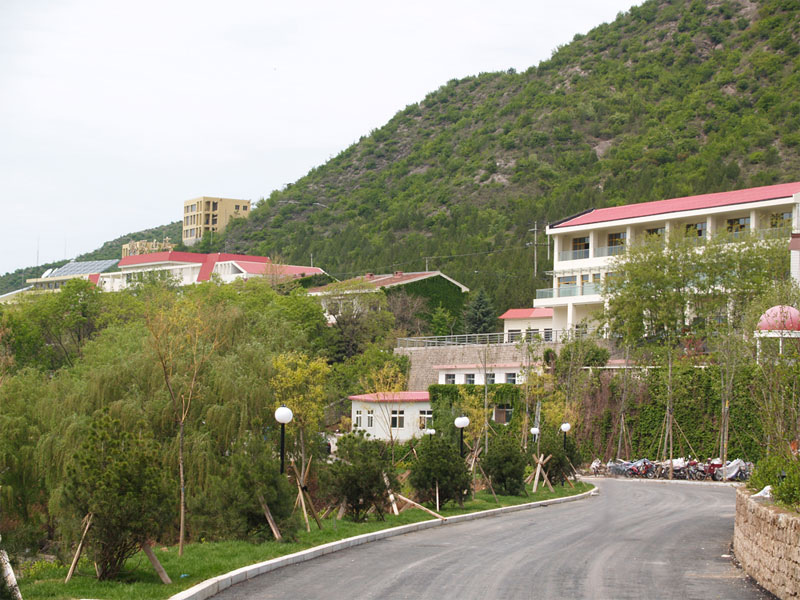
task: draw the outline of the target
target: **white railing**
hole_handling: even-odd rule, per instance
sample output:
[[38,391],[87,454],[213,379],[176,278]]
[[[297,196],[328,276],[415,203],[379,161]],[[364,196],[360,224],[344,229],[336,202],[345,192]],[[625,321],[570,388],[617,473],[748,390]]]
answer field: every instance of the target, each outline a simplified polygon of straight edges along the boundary
[[567,251],[563,251],[559,252],[559,261],[568,261],[589,258],[589,248],[585,249],[573,250]]
[[621,245],[599,247],[595,248],[594,257],[604,257],[615,256],[624,253],[626,249],[626,244],[619,244]]
[[580,286],[576,285],[564,285],[558,288],[545,288],[536,290],[536,299],[546,299],[600,294],[602,291],[602,283],[588,283]]
[[577,328],[572,330],[546,329],[537,331],[477,334],[467,334],[444,336],[436,336],[397,338],[397,347],[404,348],[477,345],[512,344],[518,344],[523,337],[527,337],[533,342],[557,343],[567,341],[574,338],[580,338],[594,335],[597,329]]

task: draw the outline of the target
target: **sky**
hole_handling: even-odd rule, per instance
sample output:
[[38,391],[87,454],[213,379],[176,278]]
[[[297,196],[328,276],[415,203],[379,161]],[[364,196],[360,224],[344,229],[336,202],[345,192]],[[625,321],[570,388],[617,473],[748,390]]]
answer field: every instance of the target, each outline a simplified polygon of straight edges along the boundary
[[554,49],[632,7],[634,0],[424,0],[385,1],[365,0],[218,0],[0,0],[0,273],[77,256],[122,235],[181,219],[183,201],[202,195],[258,200],[294,181],[387,122],[397,112],[453,79],[513,68],[520,72],[550,57]]

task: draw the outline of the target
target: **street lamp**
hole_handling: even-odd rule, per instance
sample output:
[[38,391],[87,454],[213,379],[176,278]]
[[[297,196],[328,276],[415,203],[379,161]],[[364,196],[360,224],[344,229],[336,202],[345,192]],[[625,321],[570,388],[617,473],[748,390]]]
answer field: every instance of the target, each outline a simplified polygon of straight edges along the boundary
[[455,419],[454,424],[460,431],[460,454],[463,458],[464,452],[463,453],[464,446],[464,428],[468,426],[470,422],[469,418],[466,416],[460,416]]
[[281,460],[280,473],[283,474],[285,470],[285,425],[291,421],[293,417],[292,410],[282,404],[275,412],[275,420],[281,424],[281,445],[280,454]]
[[560,428],[563,433],[563,447],[566,452],[566,436],[567,432],[571,429],[571,425],[567,422],[563,422],[560,427]]

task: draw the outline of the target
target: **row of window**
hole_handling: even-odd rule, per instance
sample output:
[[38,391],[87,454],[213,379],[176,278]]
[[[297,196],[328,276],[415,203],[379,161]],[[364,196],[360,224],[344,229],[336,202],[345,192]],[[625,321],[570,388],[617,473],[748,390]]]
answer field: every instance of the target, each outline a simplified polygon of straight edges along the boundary
[[[588,258],[588,254],[590,245],[589,236],[580,236],[572,239],[572,249],[575,258]],[[784,228],[791,227],[792,221],[792,215],[791,211],[770,214],[769,220],[769,228]],[[750,226],[750,216],[746,217],[732,218],[726,220],[726,231],[733,234],[749,230]],[[707,234],[707,221],[684,224],[688,236],[705,238]],[[613,232],[607,234],[607,247],[624,246],[626,238],[626,232]],[[645,234],[661,236],[665,235],[665,226],[647,229]]]
[[[505,383],[513,384],[517,383],[517,372],[507,372],[505,375]],[[445,373],[444,378],[446,384],[456,384],[456,373]],[[475,373],[465,373],[465,384],[475,384]],[[486,373],[486,384],[496,384],[496,378],[495,373]],[[552,330],[546,330],[551,332],[550,336],[552,340]]]
[[[544,328],[540,334],[540,329],[536,328],[528,328],[525,332],[525,340],[534,340],[540,336],[543,341],[548,342],[553,340],[553,328]],[[509,343],[515,342],[519,340],[524,336],[521,330],[508,329],[507,334]]]
[[[366,410],[366,415],[363,414],[361,409],[355,410],[354,428],[359,429],[364,428],[363,422],[366,422],[366,429],[374,428],[374,410]],[[405,429],[405,409],[391,410],[390,427],[393,429]],[[426,429],[430,428],[433,418],[433,410],[421,409],[418,415],[418,425],[419,429]],[[366,421],[362,418],[366,416]]]

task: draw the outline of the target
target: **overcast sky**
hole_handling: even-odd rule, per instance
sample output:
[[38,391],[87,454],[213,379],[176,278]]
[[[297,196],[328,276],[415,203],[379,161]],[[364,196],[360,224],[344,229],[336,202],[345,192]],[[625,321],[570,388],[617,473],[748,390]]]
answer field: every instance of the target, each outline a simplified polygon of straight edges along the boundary
[[521,71],[548,58],[556,47],[629,9],[634,0],[483,0],[382,2],[374,0],[228,0],[215,2],[202,0],[0,0],[0,195],[1,201],[0,273],[56,260],[73,257],[121,235],[181,219],[183,201],[203,194],[257,200],[304,175],[450,79],[513,68]]

